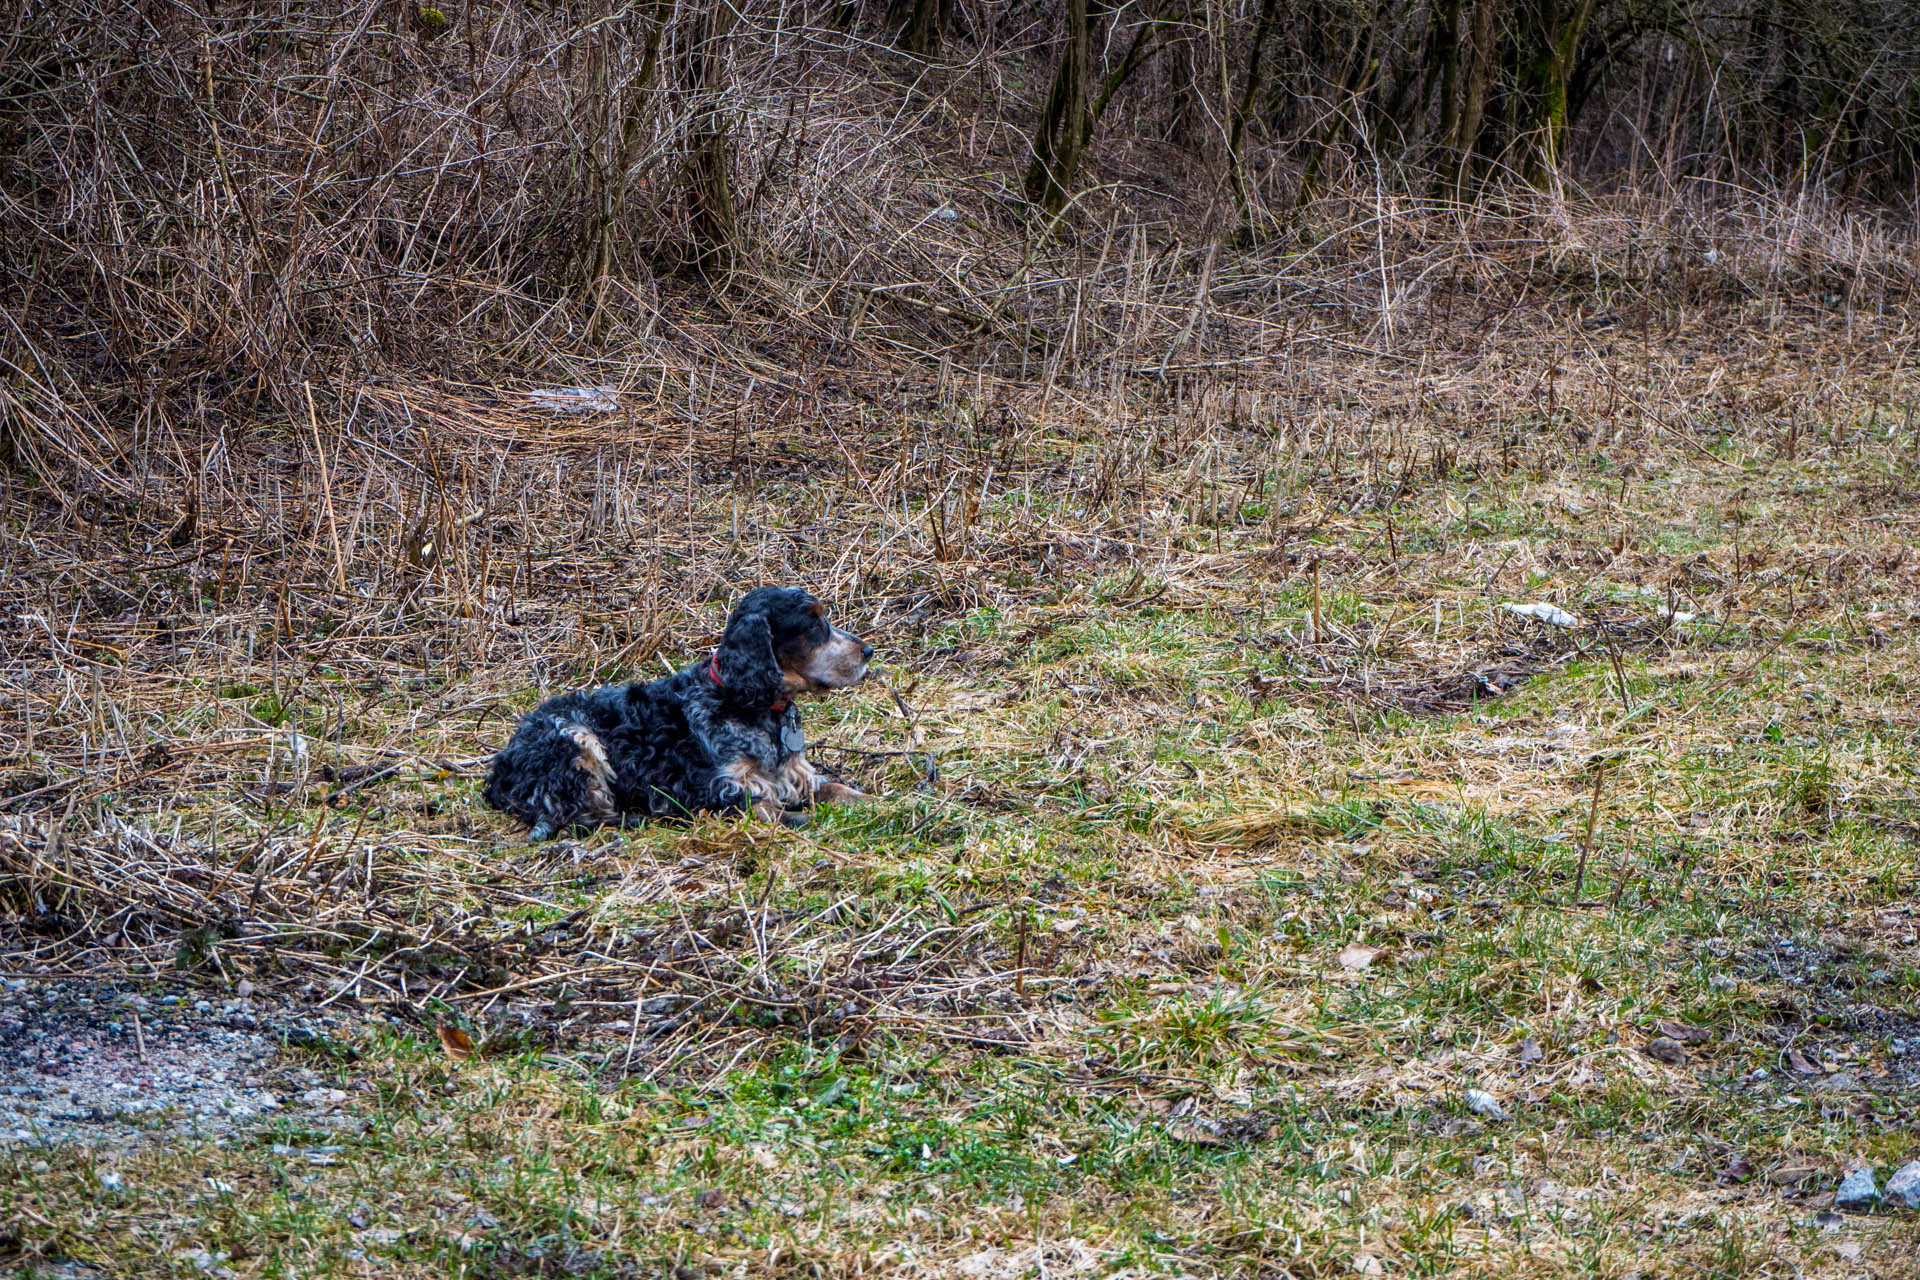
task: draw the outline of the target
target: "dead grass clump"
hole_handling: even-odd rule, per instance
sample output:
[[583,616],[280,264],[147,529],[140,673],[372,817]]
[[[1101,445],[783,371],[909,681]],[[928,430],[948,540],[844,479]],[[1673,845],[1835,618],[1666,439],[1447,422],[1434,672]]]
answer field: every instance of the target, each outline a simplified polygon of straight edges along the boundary
[[[60,977],[120,975],[134,968],[303,992],[320,1005],[383,1006],[421,1018],[444,1009],[512,1036],[625,1041],[624,1063],[702,1060],[785,1037],[856,1044],[888,1031],[1001,1050],[1029,1044],[1040,1031],[1028,998],[1060,980],[1029,975],[1015,960],[1005,924],[989,913],[934,926],[912,911],[872,920],[851,895],[812,912],[775,911],[739,898],[741,882],[725,863],[691,854],[674,866],[628,871],[599,905],[528,929],[515,910],[548,894],[579,892],[608,877],[549,848],[538,863],[507,876],[456,879],[404,846],[272,834],[227,852],[177,831],[168,835],[117,818],[94,830],[62,832],[54,825],[16,816],[0,827],[0,905],[12,919],[9,960],[26,971]],[[637,907],[674,903],[668,919],[639,929],[620,923]]]

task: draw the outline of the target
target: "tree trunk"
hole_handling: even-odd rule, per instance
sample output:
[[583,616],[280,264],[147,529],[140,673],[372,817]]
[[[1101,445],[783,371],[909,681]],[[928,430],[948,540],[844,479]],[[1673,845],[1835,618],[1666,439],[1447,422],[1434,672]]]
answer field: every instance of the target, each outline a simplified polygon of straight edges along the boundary
[[1033,158],[1024,182],[1027,198],[1054,216],[1062,212],[1070,199],[1070,189],[1092,130],[1087,92],[1094,23],[1099,12],[1093,0],[1065,0],[1065,21],[1060,58],[1048,100],[1033,138]]
[[1455,199],[1463,199],[1473,168],[1491,86],[1496,37],[1496,0],[1472,0],[1464,45],[1456,44],[1449,78],[1451,92],[1455,94],[1452,104],[1442,110],[1448,125],[1442,129],[1441,140],[1451,166],[1449,184]]
[[1245,177],[1241,146],[1246,124],[1264,74],[1263,53],[1278,13],[1278,0],[1263,0],[1249,52],[1240,96],[1233,105],[1227,137],[1227,160],[1233,195],[1243,229],[1250,235],[1253,231],[1253,212],[1251,196]]
[[654,80],[659,64],[659,54],[670,18],[671,0],[654,0],[647,24],[642,63],[631,84],[623,86],[620,139],[605,172],[598,176],[594,218],[590,231],[592,255],[588,278],[591,285],[597,286],[614,274],[615,228],[625,213],[630,177],[637,160]]
[[1100,92],[1086,118],[1082,147],[1090,146],[1094,129],[1105,113],[1112,99],[1157,47],[1154,43],[1164,24],[1161,19],[1151,18],[1137,29],[1135,38],[1120,63],[1103,81]]
[[1433,19],[1433,40],[1430,46],[1430,75],[1438,81],[1440,98],[1435,135],[1443,146],[1448,143],[1457,127],[1459,107],[1459,84],[1461,47],[1460,32],[1461,0],[1439,0]]
[[1349,113],[1358,109],[1358,99],[1368,88],[1380,65],[1374,53],[1380,5],[1379,0],[1375,0],[1361,28],[1361,34],[1337,90],[1332,110],[1321,131],[1295,197],[1294,208],[1298,210],[1311,203],[1318,193],[1319,178],[1326,159],[1340,143],[1350,122]]
[[1527,87],[1533,95],[1535,108],[1532,179],[1539,184],[1558,172],[1570,117],[1568,111],[1568,85],[1578,48],[1597,6],[1597,0],[1575,0],[1571,7],[1563,8],[1558,0],[1541,0],[1534,8],[1534,51],[1526,66]]
[[948,20],[950,0],[894,0],[888,13],[889,23],[898,29],[897,45],[903,51],[922,58],[930,57],[937,49]]
[[693,24],[685,61],[685,77],[691,112],[687,136],[687,183],[693,268],[703,274],[729,266],[737,249],[737,230],[732,190],[732,139],[724,98],[727,85],[726,45],[736,16],[730,0],[710,0],[705,11]]

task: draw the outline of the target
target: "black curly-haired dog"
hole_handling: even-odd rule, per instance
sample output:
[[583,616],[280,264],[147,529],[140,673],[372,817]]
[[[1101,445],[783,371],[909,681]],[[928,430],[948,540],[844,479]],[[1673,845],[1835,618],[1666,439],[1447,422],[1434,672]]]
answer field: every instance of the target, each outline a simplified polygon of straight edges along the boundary
[[556,696],[525,716],[494,761],[484,795],[487,803],[526,821],[536,842],[567,828],[702,812],[753,813],[767,821],[804,822],[798,810],[815,801],[862,799],[864,792],[825,777],[807,760],[796,693],[851,687],[865,678],[872,648],[828,622],[824,606],[808,592],[784,588],[758,588],[739,601],[715,653],[664,679]]

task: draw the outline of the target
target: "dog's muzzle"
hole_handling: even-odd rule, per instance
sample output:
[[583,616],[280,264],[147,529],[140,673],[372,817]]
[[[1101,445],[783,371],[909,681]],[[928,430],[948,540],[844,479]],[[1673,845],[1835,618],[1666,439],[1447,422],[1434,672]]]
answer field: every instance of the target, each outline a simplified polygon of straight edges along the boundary
[[851,634],[834,627],[829,641],[812,655],[805,674],[814,684],[828,688],[842,688],[857,685],[866,677],[873,652],[872,647]]

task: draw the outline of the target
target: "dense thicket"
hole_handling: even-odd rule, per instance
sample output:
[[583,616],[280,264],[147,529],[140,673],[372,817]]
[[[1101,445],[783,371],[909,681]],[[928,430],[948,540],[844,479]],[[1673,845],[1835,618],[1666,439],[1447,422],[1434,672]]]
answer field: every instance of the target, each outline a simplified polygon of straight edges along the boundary
[[[0,37],[0,420],[10,450],[63,433],[104,435],[246,406],[304,415],[305,386],[385,367],[606,349],[656,322],[661,288],[752,293],[764,311],[856,313],[877,295],[839,285],[891,260],[930,217],[1031,246],[1013,274],[1024,279],[1037,249],[1089,227],[1149,226],[1184,243],[1234,247],[1321,241],[1331,193],[1362,190],[1443,206],[1567,190],[1754,190],[1912,210],[1920,132],[1920,7],[1914,0],[1706,0],[1274,0],[1003,3],[981,0],[617,0],[459,7],[398,0],[17,1]],[[1005,314],[944,266],[917,272],[918,304],[983,328]]]

